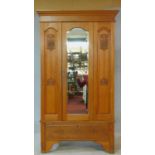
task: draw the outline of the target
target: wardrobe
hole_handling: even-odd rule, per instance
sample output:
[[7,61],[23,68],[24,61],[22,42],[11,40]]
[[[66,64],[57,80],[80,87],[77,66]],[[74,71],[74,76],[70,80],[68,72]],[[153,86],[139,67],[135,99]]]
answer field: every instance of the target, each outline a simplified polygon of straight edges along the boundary
[[38,11],[40,18],[41,61],[41,141],[41,152],[49,152],[53,145],[62,141],[93,141],[101,145],[105,151],[112,153],[114,152],[114,79],[114,41],[115,17],[118,12],[117,10],[104,10],[100,11]]

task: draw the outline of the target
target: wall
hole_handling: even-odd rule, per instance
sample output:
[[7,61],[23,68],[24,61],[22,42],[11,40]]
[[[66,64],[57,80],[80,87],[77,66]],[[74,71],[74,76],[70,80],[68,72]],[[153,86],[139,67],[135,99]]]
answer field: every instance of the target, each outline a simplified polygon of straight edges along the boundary
[[[109,2],[101,0],[89,0],[89,4],[87,0],[62,0],[64,1],[56,0],[46,0],[46,2],[46,3],[43,3],[44,0],[35,0],[35,9],[38,10],[79,10],[77,9],[83,10],[81,9],[88,10],[102,10],[103,8],[107,8],[107,10],[110,4]],[[115,128],[116,132],[120,132],[121,118],[121,13],[119,13],[116,18],[115,34],[115,125],[116,123]],[[35,12],[34,23],[34,71],[35,69],[34,76],[35,80],[34,81],[34,101],[35,113],[34,118],[35,124],[39,125],[40,115],[40,53],[39,28],[39,18],[37,14]],[[110,6],[112,8],[119,8],[120,1],[116,0],[114,4]],[[37,126],[36,128],[35,126],[35,130],[38,130]],[[111,2],[113,1],[107,0]],[[111,6],[116,6],[114,7]]]
[[[39,33],[40,35],[39,22],[39,16],[36,14],[35,13],[34,20],[34,111],[35,109],[34,113],[34,117],[35,125],[37,124],[37,125],[39,124],[40,116],[40,100],[41,102],[40,97],[40,78],[41,80],[40,75],[41,75],[40,72],[40,65],[41,67],[40,60],[40,37]],[[36,127],[35,130],[37,129]]]
[[116,123],[115,128],[116,132],[120,132],[121,128],[121,12],[118,12],[120,13],[116,16],[115,31],[115,125]]
[[118,9],[120,8],[121,0],[35,0],[34,2],[35,10],[95,10],[112,9]]

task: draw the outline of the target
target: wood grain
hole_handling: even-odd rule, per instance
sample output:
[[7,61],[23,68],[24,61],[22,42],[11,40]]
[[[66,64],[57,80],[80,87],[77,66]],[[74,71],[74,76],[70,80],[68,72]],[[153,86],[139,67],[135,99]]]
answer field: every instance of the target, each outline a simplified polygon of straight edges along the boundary
[[99,122],[98,123],[94,122],[85,122],[85,123],[80,121],[78,122],[72,122],[72,123],[65,121],[67,122],[62,122],[48,123],[46,126],[46,140],[50,141],[51,140],[97,140],[108,141],[110,138],[110,134],[112,134],[108,131],[111,131],[110,128],[111,123],[109,122],[105,123]]
[[[41,49],[42,57],[41,55],[42,63],[42,69],[41,71],[42,75],[41,79],[42,87],[42,106],[41,111],[42,109],[42,115],[41,119],[50,120],[48,119],[56,120],[60,120],[61,118],[61,71],[61,24],[59,23],[41,23],[41,39],[42,37],[41,43],[42,51]],[[53,49],[52,50],[47,47],[48,41],[48,35],[52,35],[56,38],[54,38],[55,43],[54,44],[55,48]]]
[[90,21],[109,21],[107,22],[115,21],[115,17],[118,12],[118,10],[101,10],[103,11],[96,10],[90,11],[92,10],[83,10],[81,11],[37,11],[40,16],[41,16],[40,19],[42,22],[59,21],[67,22],[76,21],[85,21],[83,22]]
[[[40,16],[41,60],[41,152],[48,152],[51,148],[53,144],[63,140],[91,140],[100,144],[106,152],[114,153],[114,25],[115,17],[118,11],[107,10],[105,11],[44,11],[38,12]],[[75,27],[79,27],[84,29],[89,32],[89,73],[88,82],[89,86],[88,95],[88,114],[67,114],[67,60],[66,37],[66,32]]]
[[[114,65],[113,58],[113,41],[112,43],[113,34],[111,26],[111,23],[103,22],[95,22],[94,25],[94,76],[94,120],[106,120],[113,119],[113,113],[112,108],[113,102],[111,99],[111,95],[113,95],[111,91],[113,88],[113,63]],[[108,45],[107,46],[108,48],[103,49],[101,45],[99,44],[103,43],[100,41],[102,35],[104,35],[108,36],[106,41]]]

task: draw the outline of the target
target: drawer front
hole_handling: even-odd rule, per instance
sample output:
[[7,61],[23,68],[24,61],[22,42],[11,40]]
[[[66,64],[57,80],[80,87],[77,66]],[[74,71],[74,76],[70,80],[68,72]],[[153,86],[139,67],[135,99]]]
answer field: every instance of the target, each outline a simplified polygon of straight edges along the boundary
[[109,124],[85,124],[87,125],[81,124],[72,124],[74,125],[69,124],[55,125],[57,124],[53,125],[47,125],[46,128],[46,139],[49,140],[108,140],[110,132],[109,129]]

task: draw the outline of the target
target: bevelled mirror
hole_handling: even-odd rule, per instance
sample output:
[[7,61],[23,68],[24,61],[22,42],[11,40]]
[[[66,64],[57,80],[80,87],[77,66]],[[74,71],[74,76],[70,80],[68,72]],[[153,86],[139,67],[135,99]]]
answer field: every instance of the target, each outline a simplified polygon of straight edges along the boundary
[[88,112],[88,86],[88,68],[89,62],[88,64],[89,54],[89,32],[81,28],[74,28],[69,31],[67,31],[67,113],[76,114],[87,114]]

